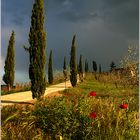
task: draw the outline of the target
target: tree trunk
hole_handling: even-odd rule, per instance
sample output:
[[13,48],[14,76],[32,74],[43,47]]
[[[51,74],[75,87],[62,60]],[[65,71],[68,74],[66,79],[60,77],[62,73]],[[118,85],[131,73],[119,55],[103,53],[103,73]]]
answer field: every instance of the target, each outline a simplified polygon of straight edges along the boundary
[[12,90],[11,89],[11,86],[9,84],[8,86],[8,91]]

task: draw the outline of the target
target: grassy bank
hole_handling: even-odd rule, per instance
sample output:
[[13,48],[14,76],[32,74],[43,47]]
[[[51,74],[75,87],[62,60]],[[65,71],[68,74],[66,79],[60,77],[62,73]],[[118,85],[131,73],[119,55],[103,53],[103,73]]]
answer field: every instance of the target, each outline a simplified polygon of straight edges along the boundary
[[[96,80],[94,74],[89,74],[86,78],[83,83],[78,84],[78,86],[74,88],[68,89],[62,92],[63,96],[62,97],[42,99],[41,101],[37,101],[34,106],[8,106],[2,108],[2,139],[12,139],[16,140],[20,139],[25,140],[29,139],[48,140],[58,140],[63,138],[63,140],[117,140],[138,140],[138,87],[134,87],[128,86],[128,88],[120,85],[118,87],[112,82],[102,82],[100,78]],[[127,104],[126,108],[121,107],[122,104]],[[90,94],[92,90],[94,94]]]

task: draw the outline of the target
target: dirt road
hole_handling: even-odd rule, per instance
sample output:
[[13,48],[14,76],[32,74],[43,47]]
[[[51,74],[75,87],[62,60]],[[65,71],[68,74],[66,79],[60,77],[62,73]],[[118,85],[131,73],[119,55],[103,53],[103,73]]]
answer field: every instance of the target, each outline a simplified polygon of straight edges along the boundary
[[[24,103],[29,104],[31,103],[26,101],[32,101],[33,99],[32,100],[32,95],[31,91],[27,91],[25,92],[20,92],[7,95],[5,95],[1,96],[1,106],[10,105],[12,105],[14,103]],[[44,95],[45,96],[49,94],[54,93],[59,91],[63,91],[65,88],[65,82],[63,83],[59,83],[61,84],[54,85],[47,87]],[[71,86],[71,85],[70,81],[67,81],[66,84],[66,88],[72,87]]]

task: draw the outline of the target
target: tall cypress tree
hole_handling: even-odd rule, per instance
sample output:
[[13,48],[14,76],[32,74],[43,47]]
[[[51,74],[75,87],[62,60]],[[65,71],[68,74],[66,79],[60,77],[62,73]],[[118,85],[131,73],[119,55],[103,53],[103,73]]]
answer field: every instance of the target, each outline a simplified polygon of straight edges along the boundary
[[66,56],[64,56],[64,60],[63,69],[64,70],[68,69],[66,67]]
[[78,70],[79,74],[79,77],[82,82],[83,80],[83,64],[82,55],[80,55],[79,64]]
[[95,61],[93,61],[93,71],[95,71],[96,73],[97,69],[97,65]]
[[63,69],[63,73],[66,81],[67,77],[67,71],[66,60],[66,56],[64,56],[64,60]]
[[70,61],[70,80],[73,87],[75,87],[77,83],[77,70],[76,57],[76,48],[75,41],[76,37],[74,34],[72,42],[71,51],[70,56],[71,54]]
[[101,65],[100,63],[99,65],[99,73],[101,73],[102,72]]
[[87,73],[89,70],[88,66],[88,62],[86,58],[85,63],[85,72]]
[[113,60],[110,64],[110,72],[112,72],[115,68],[116,66]]
[[83,64],[82,55],[80,55],[79,64],[79,72],[82,73],[83,73]]
[[29,77],[31,81],[31,86],[32,96],[33,100],[35,98],[39,99],[40,97],[44,95],[46,87],[46,77],[45,73],[46,55],[46,50],[45,52],[46,46],[46,33],[44,29],[44,1],[42,0],[35,0],[34,3],[32,11],[31,22],[31,24],[29,36],[29,42],[30,46],[28,50],[29,50],[30,59],[29,72]]
[[48,70],[48,80],[49,84],[52,84],[53,82],[53,73],[52,60],[52,51],[51,49],[49,57]]
[[65,80],[65,89],[66,87],[66,82],[68,73],[67,73],[66,60],[66,55],[64,58],[63,71],[64,76]]
[[6,56],[4,69],[5,73],[3,76],[3,80],[8,86],[9,91],[11,87],[12,87],[14,83],[15,73],[15,69],[14,71],[15,67],[15,52],[14,48],[15,42],[15,34],[13,30],[10,37],[9,44],[7,50],[7,54]]

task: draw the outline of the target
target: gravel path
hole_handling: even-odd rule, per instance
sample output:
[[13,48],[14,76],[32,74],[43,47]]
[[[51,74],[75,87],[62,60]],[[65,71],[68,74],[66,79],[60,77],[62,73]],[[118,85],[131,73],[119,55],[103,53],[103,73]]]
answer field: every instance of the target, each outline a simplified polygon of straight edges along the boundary
[[[5,95],[1,96],[1,106],[9,105],[13,105],[14,103],[27,104],[33,104],[29,102],[26,101],[33,101],[32,96],[32,95],[31,91],[27,91],[25,92],[20,92],[7,95]],[[58,92],[59,91],[63,91],[65,88],[65,82],[63,83],[59,83],[61,84],[54,85],[47,87],[44,95],[44,96],[48,95],[47,96],[51,94],[52,93]],[[67,81],[66,84],[66,88],[72,87],[71,86],[71,85],[70,81]]]

